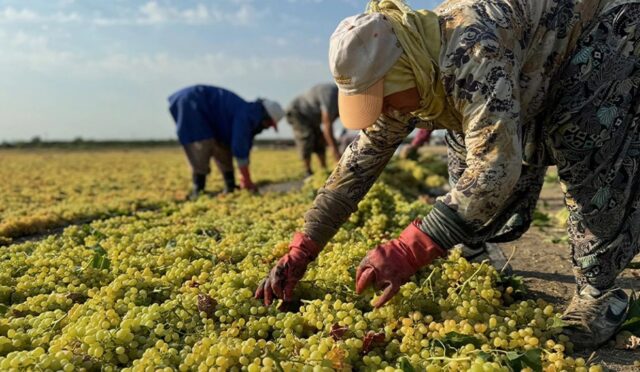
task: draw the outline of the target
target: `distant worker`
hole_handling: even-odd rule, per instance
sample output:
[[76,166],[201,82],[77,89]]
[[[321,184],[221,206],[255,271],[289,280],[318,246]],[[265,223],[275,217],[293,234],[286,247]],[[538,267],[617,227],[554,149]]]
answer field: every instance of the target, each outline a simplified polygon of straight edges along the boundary
[[358,133],[360,132],[354,131],[350,131],[345,128],[344,127],[338,139],[338,144],[339,150],[341,154],[345,152],[347,148],[352,142],[358,138]]
[[404,159],[415,159],[418,153],[418,149],[424,145],[429,143],[431,136],[433,131],[429,129],[419,129],[418,132],[409,145],[403,147],[400,153],[400,157]]
[[285,114],[279,103],[265,99],[259,99],[254,102],[248,102],[229,90],[213,86],[195,85],[180,90],[169,97],[170,111],[177,125],[177,136],[184,149],[192,169],[193,188],[190,198],[196,198],[204,191],[207,176],[210,172],[210,159],[213,158],[223,177],[225,193],[233,192],[237,187],[235,181],[233,162],[234,156],[241,175],[240,188],[256,191],[256,187],[252,181],[249,169],[249,157],[254,137],[265,129],[272,127],[277,131],[277,123]]
[[302,157],[307,175],[312,175],[311,162],[311,154],[317,154],[321,167],[326,168],[326,146],[330,147],[336,162],[340,159],[341,154],[336,140],[333,133],[333,122],[339,117],[338,104],[338,87],[333,83],[316,85],[303,94],[297,97],[290,103],[286,113],[287,120],[293,129],[295,141]]

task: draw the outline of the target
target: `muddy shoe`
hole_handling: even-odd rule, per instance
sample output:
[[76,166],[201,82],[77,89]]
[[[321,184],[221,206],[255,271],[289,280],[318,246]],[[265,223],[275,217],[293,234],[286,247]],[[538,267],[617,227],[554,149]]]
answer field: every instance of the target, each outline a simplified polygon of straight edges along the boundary
[[621,289],[616,287],[601,291],[588,285],[576,294],[573,298],[562,318],[566,325],[563,331],[574,345],[575,349],[579,350],[596,348],[608,341],[616,332],[619,326],[624,322],[630,303],[629,296]]
[[462,255],[467,261],[479,263],[485,261],[492,265],[496,270],[508,276],[512,275],[513,271],[511,265],[507,263],[507,260],[502,251],[495,243],[485,243],[475,248],[474,248],[461,244],[455,247],[461,247],[462,251]]

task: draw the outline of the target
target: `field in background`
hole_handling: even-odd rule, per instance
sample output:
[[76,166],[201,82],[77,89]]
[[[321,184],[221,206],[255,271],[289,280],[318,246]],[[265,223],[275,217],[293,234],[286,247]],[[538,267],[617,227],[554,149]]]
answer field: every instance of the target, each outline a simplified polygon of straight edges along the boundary
[[[90,150],[29,149],[19,150],[0,150],[0,180],[0,238],[13,238],[40,232],[76,221],[89,220],[105,216],[126,214],[137,210],[158,208],[166,203],[185,199],[190,187],[190,169],[182,149],[178,147],[152,148],[112,149],[104,148]],[[253,152],[251,165],[254,180],[258,185],[285,181],[302,177],[302,164],[295,152],[288,150],[262,149]],[[207,191],[219,192],[223,187],[220,175],[212,162],[212,173],[208,179]]]

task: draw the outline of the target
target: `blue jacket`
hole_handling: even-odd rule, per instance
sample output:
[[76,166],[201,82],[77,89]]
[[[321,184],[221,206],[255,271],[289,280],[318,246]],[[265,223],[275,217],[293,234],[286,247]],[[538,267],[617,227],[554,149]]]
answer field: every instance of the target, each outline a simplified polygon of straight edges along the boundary
[[259,102],[247,102],[234,93],[225,89],[212,86],[196,85],[178,91],[169,97],[170,111],[177,125],[177,135],[180,143],[184,145],[194,142],[212,138],[230,147],[239,164],[248,162],[249,155],[253,142],[254,132],[260,126],[265,113],[263,105]]

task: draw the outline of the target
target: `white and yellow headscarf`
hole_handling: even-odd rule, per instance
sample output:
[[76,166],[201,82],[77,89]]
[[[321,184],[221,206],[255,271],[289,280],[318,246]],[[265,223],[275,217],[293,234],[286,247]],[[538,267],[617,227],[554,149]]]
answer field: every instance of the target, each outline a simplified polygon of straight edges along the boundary
[[415,11],[408,6],[404,0],[371,0],[367,7],[367,13],[382,13],[391,23],[394,31],[403,49],[403,53],[401,57],[385,76],[384,81],[384,96],[394,93],[416,87],[421,97],[421,108],[412,114],[425,121],[435,120],[443,112],[445,105],[445,96],[443,87],[438,80],[438,72],[437,63],[440,53],[441,41],[439,20],[435,13],[425,10]]

